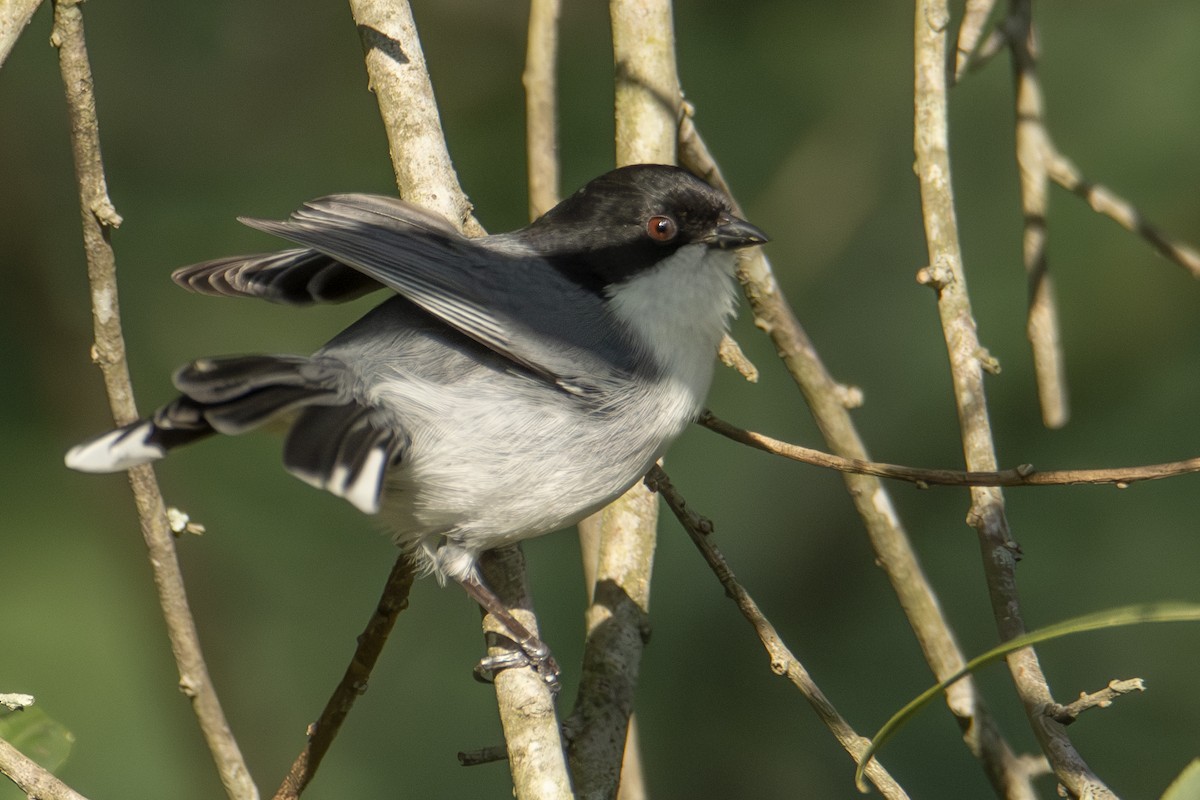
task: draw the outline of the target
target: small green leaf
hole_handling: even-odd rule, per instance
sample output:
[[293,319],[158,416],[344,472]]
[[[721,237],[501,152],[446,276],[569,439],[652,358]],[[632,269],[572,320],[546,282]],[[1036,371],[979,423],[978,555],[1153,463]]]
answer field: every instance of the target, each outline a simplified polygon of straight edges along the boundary
[[862,755],[855,773],[855,782],[860,791],[868,791],[863,776],[866,766],[874,755],[893,734],[908,720],[951,685],[967,675],[1020,649],[1076,633],[1130,625],[1159,622],[1200,621],[1200,605],[1172,602],[1121,607],[1069,619],[1014,638],[970,660],[965,667],[916,697],[890,718],[872,739],[871,743]]
[[0,736],[51,773],[57,770],[67,761],[75,736],[64,726],[49,716],[38,706],[31,706],[18,711],[0,711]]
[[1162,796],[1160,800],[1200,800],[1200,758],[1193,760],[1174,780]]

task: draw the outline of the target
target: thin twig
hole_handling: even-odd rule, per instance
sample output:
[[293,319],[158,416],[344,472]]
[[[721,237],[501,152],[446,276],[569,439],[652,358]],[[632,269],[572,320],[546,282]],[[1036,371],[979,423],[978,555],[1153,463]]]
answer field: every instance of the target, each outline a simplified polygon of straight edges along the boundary
[[[886,487],[874,476],[847,474],[843,477],[850,497],[862,519],[878,563],[887,576],[932,671],[939,680],[960,670],[967,661],[915,554]],[[782,293],[765,255],[757,247],[741,263],[739,275],[757,327],[767,333],[801,391],[830,449],[844,457],[866,461],[870,459],[847,408],[845,388],[830,375]],[[973,681],[968,678],[953,684],[946,692],[946,701],[959,726],[968,749],[980,760],[998,795],[1014,800],[1037,797],[1021,768],[1019,757],[1012,752]],[[733,196],[689,115],[683,116],[680,128],[680,155],[682,164]]]
[[299,797],[310,782],[357,698],[366,690],[370,676],[398,616],[408,605],[408,597],[415,574],[411,560],[403,553],[397,559],[386,582],[383,592],[364,629],[357,639],[357,646],[340,682],[328,700],[317,721],[310,726],[307,744],[295,760],[274,796],[274,800],[293,800]]
[[[121,426],[137,419],[120,321],[114,256],[108,233],[121,222],[108,196],[100,148],[92,76],[86,48],[82,16],[77,0],[59,0],[55,4],[53,43],[58,49],[71,123],[72,148],[80,191],[84,242],[92,300],[95,340],[92,357],[100,367],[115,422]],[[223,713],[205,663],[188,603],[164,504],[150,465],[131,468],[129,476],[160,602],[179,673],[179,688],[188,696],[229,797],[241,800],[257,799],[258,793]]]
[[41,4],[42,0],[3,0],[0,4],[0,67],[5,62],[16,42],[29,23],[34,13]]
[[[1087,180],[1073,163],[1057,149],[1052,149],[1047,158],[1047,165],[1050,177],[1054,182],[1084,199],[1095,212],[1107,216],[1127,230],[1139,235],[1164,257],[1187,270],[1193,277],[1200,278],[1200,253],[1190,246],[1172,238],[1146,219],[1139,209],[1104,185]],[[1048,147],[1054,148],[1053,142]]]
[[[772,673],[787,677],[809,703],[845,750],[858,762],[870,740],[855,732],[814,682],[807,671],[786,645],[750,595],[737,580],[723,555],[711,540],[712,523],[689,508],[664,471],[656,465],[646,477],[646,484],[660,495],[679,521],[745,619],[751,624],[770,658]],[[866,767],[866,774],[886,798],[904,798],[908,796],[876,759]]]
[[84,796],[72,789],[32,759],[22,753],[5,740],[0,739],[0,773],[6,776],[22,791],[30,798],[38,798],[42,800],[88,800]]
[[972,486],[1017,487],[1063,485],[1114,485],[1122,489],[1136,482],[1162,479],[1200,472],[1200,457],[1181,461],[1135,467],[1100,469],[1038,471],[1028,464],[1009,469],[985,472],[967,472],[955,470],[919,468],[848,458],[785,442],[756,432],[745,430],[715,416],[706,409],[697,420],[698,424],[732,440],[766,452],[800,462],[838,471],[906,481],[922,486]]
[[1079,715],[1091,708],[1107,708],[1119,697],[1128,694],[1145,691],[1145,682],[1140,678],[1113,680],[1104,688],[1094,693],[1082,692],[1078,700],[1066,705],[1054,705],[1047,707],[1045,713],[1063,725],[1069,725],[1078,719]]
[[[946,0],[917,0],[914,34],[915,86],[914,148],[930,267],[941,276],[936,283],[938,309],[944,331],[967,468],[972,471],[996,471],[996,460],[986,404],[980,346],[966,286],[954,204],[949,157],[947,80],[945,66],[946,30],[950,15]],[[1025,633],[1015,576],[1017,548],[1010,535],[1000,489],[972,487],[968,520],[978,533],[989,594],[1001,639],[1007,640]],[[1061,726],[1040,712],[1053,700],[1033,648],[1024,648],[1008,656],[1010,671],[1036,736],[1063,786],[1079,797],[1114,797],[1081,758]]]
[[496,745],[470,751],[461,751],[456,755],[461,766],[470,767],[494,763],[508,759],[508,751],[503,745]]
[[757,368],[744,353],[737,341],[726,333],[719,345],[718,356],[722,364],[733,369],[749,382],[756,383],[759,378],[759,372]]
[[[474,217],[451,164],[432,87],[409,4],[404,0],[349,0],[364,48],[371,89],[376,93],[387,132],[393,164],[402,197],[445,216],[472,236],[485,232]],[[540,798],[570,784],[552,695],[546,683],[527,670],[504,670],[496,677],[495,688],[517,797]],[[489,587],[502,598],[528,596],[521,560],[501,559],[505,569],[489,571]],[[537,630],[531,611],[522,611],[517,616],[530,630]],[[484,619],[485,636],[491,625],[490,617]]]
[[[1042,119],[1042,105],[1036,73],[1036,47],[1032,19],[1032,4],[1027,0],[1013,0],[1009,16],[1003,24],[993,29],[973,60],[967,64],[967,69],[975,69],[986,52],[989,57],[1007,46],[1013,52],[1013,64],[1017,79],[1018,135],[1027,111],[1033,112],[1029,119],[1038,131],[1041,167],[1049,179],[1085,200],[1095,212],[1107,216],[1125,229],[1142,237],[1164,257],[1182,267],[1195,277],[1200,278],[1200,251],[1165,234],[1159,227],[1147,221],[1140,210],[1106,186],[1087,180],[1072,161],[1058,150]],[[1022,89],[1026,90],[1023,103]]]
[[988,22],[995,8],[997,0],[967,0],[962,20],[960,24],[955,53],[954,81],[961,80],[968,70],[975,67],[976,54]]
[[1015,89],[1015,140],[1023,217],[1023,257],[1028,283],[1027,337],[1030,341],[1043,423],[1047,428],[1056,429],[1065,425],[1069,416],[1066,376],[1053,280],[1048,270],[1047,253],[1047,214],[1049,181],[1046,161],[1051,148],[1044,118],[1042,93],[1037,71],[1037,41],[1033,25],[1031,0],[1011,0],[1011,11],[1006,28],[1012,56],[1012,66]]

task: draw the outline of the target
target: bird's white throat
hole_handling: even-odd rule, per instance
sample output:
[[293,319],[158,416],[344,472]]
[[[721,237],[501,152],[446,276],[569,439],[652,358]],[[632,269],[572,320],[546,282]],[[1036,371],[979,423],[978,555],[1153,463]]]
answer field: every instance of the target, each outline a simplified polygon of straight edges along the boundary
[[611,311],[655,360],[671,380],[681,383],[689,391],[698,407],[702,403],[711,379],[716,349],[735,310],[734,252],[696,243],[682,247],[655,267],[609,290]]

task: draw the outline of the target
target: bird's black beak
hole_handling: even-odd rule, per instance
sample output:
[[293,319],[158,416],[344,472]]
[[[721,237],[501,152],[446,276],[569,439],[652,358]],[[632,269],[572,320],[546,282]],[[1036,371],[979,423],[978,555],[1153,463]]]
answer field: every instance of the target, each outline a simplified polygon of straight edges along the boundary
[[741,219],[730,214],[722,214],[715,228],[707,239],[709,243],[724,249],[734,249],[763,244],[769,241],[769,237],[759,228]]

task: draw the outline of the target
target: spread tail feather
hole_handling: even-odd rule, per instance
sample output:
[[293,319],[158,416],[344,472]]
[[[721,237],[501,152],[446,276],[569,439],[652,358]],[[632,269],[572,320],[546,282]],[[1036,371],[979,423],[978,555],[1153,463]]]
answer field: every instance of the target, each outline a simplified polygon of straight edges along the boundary
[[285,468],[306,482],[347,500],[367,514],[378,513],[386,469],[399,461],[408,442],[404,432],[380,423],[374,409],[349,401],[341,391],[346,365],[333,359],[290,356],[247,356],[198,360],[178,370],[173,381],[182,395],[147,418],[100,435],[72,448],[65,457],[67,467],[84,472],[115,472],[163,458],[171,449],[217,434],[237,435],[290,413],[295,414],[284,448]]
[[294,475],[309,484],[328,491],[347,500],[365,513],[372,514],[379,512],[384,476],[387,468],[399,462],[408,443],[407,437],[401,432],[376,424],[371,409],[353,404],[332,406],[310,406],[303,411],[290,430],[285,444],[283,457],[285,468]]

